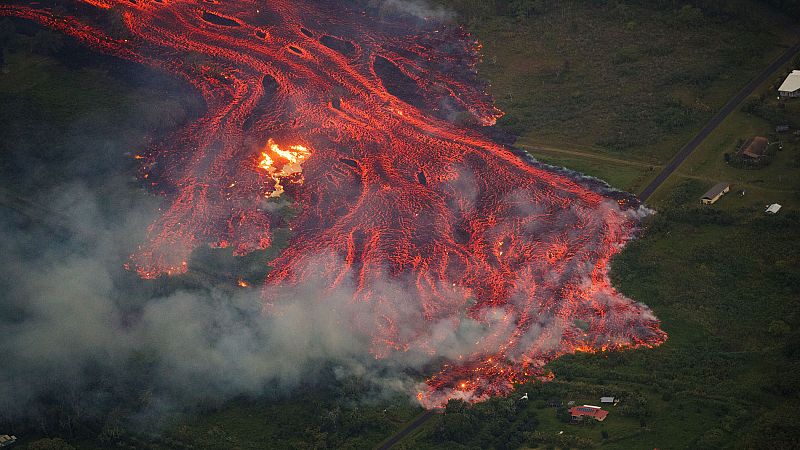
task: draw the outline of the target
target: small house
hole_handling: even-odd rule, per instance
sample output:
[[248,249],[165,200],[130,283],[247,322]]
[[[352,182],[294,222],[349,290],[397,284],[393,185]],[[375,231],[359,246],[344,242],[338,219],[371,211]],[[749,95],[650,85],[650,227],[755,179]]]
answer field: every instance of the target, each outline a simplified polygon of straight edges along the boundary
[[767,138],[762,136],[755,136],[755,137],[748,139],[741,147],[739,151],[741,157],[757,160],[766,155],[767,149],[769,142]]
[[712,204],[716,202],[721,196],[730,191],[730,184],[726,182],[720,182],[704,194],[701,198],[701,202],[704,204]]
[[0,447],[4,447],[9,446],[16,442],[17,439],[16,436],[4,435],[0,435]]
[[775,203],[772,204],[767,206],[766,210],[765,208],[765,213],[768,214],[777,214],[779,210],[783,207],[779,204]]
[[800,97],[800,70],[793,70],[786,78],[779,88],[778,91],[780,97],[785,98],[793,98]]
[[569,410],[573,422],[580,421],[587,417],[598,421],[602,421],[608,416],[608,411],[603,410],[601,407],[590,405],[585,405],[581,406],[575,406]]
[[615,397],[610,397],[606,396],[608,397],[601,397],[600,401],[602,405],[602,403],[611,404],[615,403],[616,401]]

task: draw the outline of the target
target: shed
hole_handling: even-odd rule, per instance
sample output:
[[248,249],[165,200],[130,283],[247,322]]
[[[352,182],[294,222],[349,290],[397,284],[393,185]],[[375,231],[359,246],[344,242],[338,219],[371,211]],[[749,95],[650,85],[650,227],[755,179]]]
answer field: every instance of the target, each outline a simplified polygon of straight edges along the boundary
[[16,442],[17,439],[16,436],[6,435],[0,435],[0,447],[4,447],[9,446]]
[[713,187],[708,191],[701,197],[701,202],[704,204],[712,204],[716,202],[721,196],[730,191],[730,184],[726,182],[720,182]]
[[765,155],[769,142],[767,138],[762,136],[756,136],[751,138],[743,144],[740,150],[740,155],[747,158],[754,159],[759,159]]
[[607,397],[601,397],[600,402],[603,403],[614,403],[616,399],[614,398],[616,397],[611,397],[605,396]]
[[800,70],[793,70],[786,78],[779,88],[778,91],[780,97],[791,98],[800,97]]
[[766,210],[765,208],[765,213],[770,214],[776,214],[780,210],[782,206],[780,204],[774,203],[772,204],[767,206]]

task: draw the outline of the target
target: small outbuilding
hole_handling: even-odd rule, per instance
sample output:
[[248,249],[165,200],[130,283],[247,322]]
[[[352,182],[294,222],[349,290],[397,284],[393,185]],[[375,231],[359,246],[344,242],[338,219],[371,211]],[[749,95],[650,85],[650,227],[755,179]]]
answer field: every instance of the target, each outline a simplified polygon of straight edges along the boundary
[[765,210],[766,215],[767,214],[777,214],[779,210],[783,207],[779,204],[775,203],[772,204],[767,206]]
[[720,182],[704,194],[701,198],[701,202],[704,204],[712,204],[716,202],[719,198],[730,191],[730,184],[726,182]]
[[800,70],[793,70],[786,78],[779,88],[778,91],[780,97],[787,98],[793,98],[800,97]]
[[603,403],[608,403],[612,404],[616,402],[616,401],[615,397],[611,397],[605,396],[607,397],[601,397],[600,402]]
[[16,436],[6,435],[0,435],[0,447],[4,447],[9,446],[15,443],[17,439]]
[[783,125],[777,125],[775,128],[775,132],[778,133],[782,133],[787,132],[790,130],[790,126],[786,124],[781,124]]
[[602,421],[608,416],[608,411],[603,410],[601,407],[590,405],[583,405],[581,406],[575,406],[569,410],[573,422],[576,422],[582,420],[587,417],[594,419],[598,421]]

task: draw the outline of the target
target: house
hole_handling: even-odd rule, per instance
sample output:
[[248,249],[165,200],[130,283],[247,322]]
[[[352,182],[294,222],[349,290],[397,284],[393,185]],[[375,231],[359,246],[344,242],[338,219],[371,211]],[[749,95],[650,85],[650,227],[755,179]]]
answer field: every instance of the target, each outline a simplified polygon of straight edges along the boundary
[[600,403],[615,403],[616,400],[615,397],[601,397],[600,401],[602,402]]
[[16,436],[4,435],[0,435],[0,447],[4,447],[9,446],[16,442],[17,439]]
[[778,90],[780,97],[785,98],[793,98],[800,97],[800,70],[793,70],[787,77],[781,85]]
[[597,406],[589,405],[584,405],[582,406],[575,406],[569,410],[573,422],[579,421],[586,417],[594,419],[598,421],[602,421],[608,416],[608,412]]
[[769,142],[767,138],[762,136],[755,136],[755,137],[748,139],[741,147],[739,151],[739,155],[746,158],[757,160],[766,155],[766,152]]
[[780,204],[774,203],[772,204],[767,206],[765,213],[770,214],[775,214],[780,210],[782,206]]
[[726,182],[720,182],[704,194],[701,198],[701,202],[704,204],[712,204],[716,202],[721,196],[730,191],[730,184]]

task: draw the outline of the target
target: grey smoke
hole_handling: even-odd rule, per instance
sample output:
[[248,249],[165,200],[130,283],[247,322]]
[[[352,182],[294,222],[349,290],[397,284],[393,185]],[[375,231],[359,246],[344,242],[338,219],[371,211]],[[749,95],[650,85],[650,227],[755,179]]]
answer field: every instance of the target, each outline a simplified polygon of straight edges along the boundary
[[409,15],[422,20],[433,20],[439,22],[452,20],[455,16],[453,12],[439,5],[433,5],[423,0],[387,0],[382,2],[380,7],[383,14]]
[[[0,419],[35,415],[40,396],[55,390],[69,393],[91,409],[105,398],[93,398],[93,386],[101,378],[124,384],[132,364],[148,365],[150,400],[146,408],[161,409],[214,399],[220,402],[238,395],[259,395],[268,386],[283,393],[317,376],[322,365],[334,363],[338,376],[366,376],[382,387],[382,393],[417,393],[419,379],[404,374],[405,369],[422,367],[432,361],[433,355],[412,349],[382,361],[374,359],[367,331],[375,327],[368,319],[391,313],[398,323],[421,325],[407,336],[432,343],[439,357],[454,358],[472,351],[490,333],[497,334],[502,311],[485,312],[483,320],[445,318],[431,325],[425,324],[420,306],[404,283],[385,279],[372,287],[384,299],[403,299],[389,310],[383,302],[353,303],[354,287],[348,281],[331,290],[328,280],[314,277],[330,264],[344,264],[336,255],[318,255],[309,259],[301,270],[310,276],[301,285],[269,287],[267,291],[235,289],[225,283],[201,289],[183,289],[161,295],[154,286],[121,267],[142,239],[146,225],[157,213],[156,205],[144,194],[133,204],[123,193],[109,198],[78,182],[53,189],[35,200],[48,212],[48,228],[19,226],[12,214],[0,218],[0,270],[7,276],[1,284],[4,293],[0,305],[0,407]],[[102,192],[125,192],[126,186],[117,178],[103,188]],[[53,239],[48,235],[52,226],[67,230],[70,237]],[[265,312],[262,295],[276,300]]]

